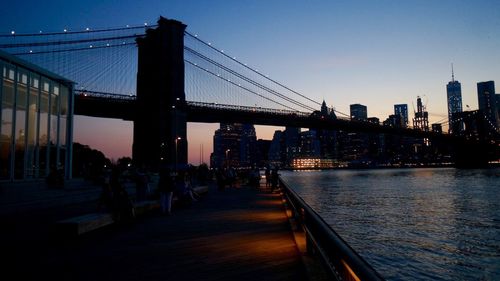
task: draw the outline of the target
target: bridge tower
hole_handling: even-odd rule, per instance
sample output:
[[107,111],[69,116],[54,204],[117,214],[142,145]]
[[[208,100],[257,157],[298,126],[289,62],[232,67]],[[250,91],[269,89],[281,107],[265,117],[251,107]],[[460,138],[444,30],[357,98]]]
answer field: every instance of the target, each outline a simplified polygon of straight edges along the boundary
[[186,25],[181,22],[160,17],[157,28],[147,30],[145,37],[137,39],[138,49],[137,98],[137,108],[133,134],[133,160],[135,165],[144,167],[157,171],[161,164],[165,164],[173,168],[178,168],[187,165],[187,145],[184,82],[184,33]]

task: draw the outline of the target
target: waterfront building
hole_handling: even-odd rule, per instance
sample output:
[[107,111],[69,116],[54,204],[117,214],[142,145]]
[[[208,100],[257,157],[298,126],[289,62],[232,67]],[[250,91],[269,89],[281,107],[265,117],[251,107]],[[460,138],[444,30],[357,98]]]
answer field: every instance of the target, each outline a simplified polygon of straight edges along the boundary
[[449,126],[449,134],[458,134],[463,131],[463,121],[453,119],[453,114],[456,113],[462,112],[462,101],[461,86],[460,82],[455,80],[454,77],[453,66],[452,69],[452,81],[449,82],[446,87],[447,89],[448,118]]
[[73,112],[73,82],[67,79],[4,52],[0,51],[0,67],[2,75],[0,82],[1,117],[0,130],[0,181],[44,178],[52,171],[58,170],[63,173],[66,179],[71,178],[72,138]]
[[497,111],[500,118],[500,94],[496,94],[495,97],[496,95],[496,101]]
[[254,126],[249,124],[231,123],[221,123],[219,129],[215,131],[213,140],[214,146],[211,166],[219,168],[226,166],[241,167],[250,167],[256,163],[257,159],[257,154],[255,153],[257,146],[256,136]]
[[333,159],[328,159],[317,157],[298,157],[291,160],[290,168],[295,169],[325,169],[332,168],[336,167],[335,163]]
[[269,161],[269,156],[268,158],[270,146],[272,141],[268,140],[258,139],[257,142],[257,163],[258,167],[265,167],[268,165]]
[[[317,138],[320,143],[320,152],[321,158],[328,159],[334,159],[338,158],[338,131],[332,130],[322,130],[316,130]],[[325,101],[323,100],[320,113],[322,118],[330,119],[336,121],[337,117],[333,108],[332,109],[328,108]]]
[[305,131],[300,133],[300,156],[305,157],[321,157],[321,148],[319,140],[317,137],[317,134],[315,130],[308,130],[310,131]]
[[384,124],[382,125],[396,128],[400,128],[404,127],[404,121],[403,117],[399,114],[392,114],[394,115],[389,115],[387,119],[382,123]]
[[274,133],[273,138],[270,145],[268,154],[269,164],[269,165],[277,167],[282,167],[286,161],[286,152],[284,136],[283,132],[277,129]]
[[481,82],[477,83],[478,99],[479,110],[481,110],[491,123],[497,128],[500,126],[499,114],[497,108],[497,104],[495,92],[495,88],[494,81],[487,81],[485,82]]
[[406,104],[395,104],[394,107],[394,115],[398,115],[401,116],[401,121],[402,127],[407,127],[408,125],[408,105]]
[[[343,159],[350,161],[356,161],[362,158],[366,158],[368,150],[368,143],[369,145],[368,135],[364,133],[354,133],[350,132],[345,135],[346,139],[345,145],[343,145]],[[360,104],[350,104],[350,114],[351,120],[362,121],[367,121],[368,118],[367,113],[367,106]]]
[[299,154],[300,148],[299,144],[300,138],[300,134],[301,130],[300,128],[292,127],[286,127],[283,133],[284,141],[284,147],[286,155],[286,163],[290,163],[291,159],[295,158]]
[[367,118],[367,108],[365,105],[357,104],[351,104],[350,107],[350,115],[352,120],[366,120]]

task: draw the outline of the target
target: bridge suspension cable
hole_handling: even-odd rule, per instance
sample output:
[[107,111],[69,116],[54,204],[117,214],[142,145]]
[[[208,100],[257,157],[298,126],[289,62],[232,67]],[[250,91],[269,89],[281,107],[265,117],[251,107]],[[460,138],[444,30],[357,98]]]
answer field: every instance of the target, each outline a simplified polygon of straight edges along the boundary
[[136,92],[136,82],[134,78],[137,72],[137,63],[136,38],[144,36],[146,29],[155,26],[137,26],[78,31],[17,34],[0,36],[0,48],[10,53],[67,78],[77,83],[76,88],[80,90],[88,90],[128,94]]
[[232,57],[221,51],[217,49],[207,42],[206,42],[202,40],[196,36],[186,31],[185,34],[198,41],[208,47],[218,52],[227,58],[233,61],[263,78],[268,80],[301,97],[317,105],[321,105],[321,103],[314,100],[282,84],[273,79],[272,79],[265,75],[249,67],[245,64],[241,62],[234,57]]
[[[250,79],[231,69],[211,59],[192,49],[188,47],[183,48],[188,51],[202,59],[216,66],[237,77],[269,93],[285,100],[296,105],[311,111],[314,111],[315,109],[309,106],[292,99],[265,86],[255,81]],[[265,98],[268,100],[276,103],[282,105],[284,105],[273,100],[269,98]],[[262,95],[258,94],[253,91],[250,91],[255,94],[261,97],[263,97]],[[229,80],[228,78],[228,82],[230,82]],[[290,107],[286,107],[290,109]]]
[[201,67],[195,63],[192,62],[188,60],[184,61],[210,74],[221,79],[248,92],[249,92],[258,96],[274,103],[284,107],[290,110],[297,110],[293,108],[274,100],[267,97],[249,89],[241,85],[224,78],[209,70]]

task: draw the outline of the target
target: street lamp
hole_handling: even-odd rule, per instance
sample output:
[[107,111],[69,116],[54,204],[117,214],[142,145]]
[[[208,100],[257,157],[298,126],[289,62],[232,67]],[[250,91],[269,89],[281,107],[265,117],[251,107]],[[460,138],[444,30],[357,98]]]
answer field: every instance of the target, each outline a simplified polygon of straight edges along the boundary
[[178,158],[177,153],[178,155],[178,148],[177,150],[178,145],[178,141],[182,139],[181,137],[177,137],[175,140],[175,169],[177,172],[178,166]]
[[226,149],[225,153],[226,155],[225,154],[226,158],[225,156],[226,160],[226,166],[230,166],[229,165],[228,153],[230,152],[230,149]]

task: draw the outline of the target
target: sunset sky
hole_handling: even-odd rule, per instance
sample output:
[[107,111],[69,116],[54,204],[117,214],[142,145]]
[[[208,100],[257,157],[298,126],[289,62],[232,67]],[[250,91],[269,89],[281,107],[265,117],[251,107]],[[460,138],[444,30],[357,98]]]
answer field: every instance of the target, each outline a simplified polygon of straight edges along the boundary
[[[187,23],[187,30],[228,53],[267,73],[272,78],[316,100],[323,100],[340,111],[348,113],[350,104],[359,103],[368,106],[368,115],[384,119],[393,112],[393,104],[408,103],[410,112],[417,96],[423,96],[431,116],[431,122],[443,119],[446,115],[446,84],[451,78],[451,62],[455,69],[455,78],[462,83],[463,104],[477,109],[476,82],[494,80],[500,83],[500,1],[395,0],[363,1],[278,1],[271,0],[207,1],[172,0],[140,1],[125,0],[48,1],[12,1],[0,11],[0,33],[9,33],[12,29],[17,32],[58,31],[66,28],[75,29],[113,27],[156,22],[160,15]],[[102,151],[109,157],[114,159],[131,154],[132,122],[76,116],[74,140]],[[199,148],[203,145],[205,163],[209,161],[213,134],[218,124],[190,124],[188,129],[190,162],[197,165],[200,161]],[[270,127],[258,127],[258,138],[270,139],[276,128]]]

